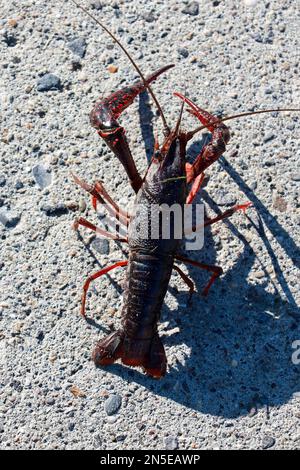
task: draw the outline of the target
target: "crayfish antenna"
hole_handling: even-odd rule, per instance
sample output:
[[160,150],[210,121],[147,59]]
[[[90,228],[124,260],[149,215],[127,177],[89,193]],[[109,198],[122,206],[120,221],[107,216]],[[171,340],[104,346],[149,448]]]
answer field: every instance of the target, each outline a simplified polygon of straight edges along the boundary
[[166,121],[164,114],[160,105],[152,89],[147,82],[141,70],[127,50],[122,44],[118,38],[97,18],[84,7],[75,0],[71,0],[74,4],[86,14],[104,30],[118,45],[125,54],[130,61],[137,72],[141,78],[145,86],[148,90],[151,96],[157,107],[163,122],[164,130],[165,134],[168,135],[170,134],[170,129]]
[[[223,118],[219,118],[219,121],[223,121],[222,122],[237,118],[249,116],[259,114],[277,112],[299,112],[300,108],[278,108],[280,109],[275,109],[259,110],[250,112],[246,112],[234,115],[228,116]],[[188,139],[190,139],[197,133],[205,128],[205,126],[199,126],[199,127],[192,131],[188,132]],[[192,113],[193,115],[193,110]]]

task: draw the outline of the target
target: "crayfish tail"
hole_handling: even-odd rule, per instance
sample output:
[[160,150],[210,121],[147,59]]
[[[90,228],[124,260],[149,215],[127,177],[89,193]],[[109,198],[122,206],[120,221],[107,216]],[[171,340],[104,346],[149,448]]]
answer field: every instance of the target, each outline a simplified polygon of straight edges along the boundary
[[111,334],[102,340],[103,341],[98,342],[93,352],[92,357],[96,365],[108,365],[113,363],[121,357],[121,351],[124,338],[124,334],[121,330],[117,330],[117,331]]
[[158,335],[156,335],[151,339],[125,338],[121,358],[123,364],[133,367],[142,367],[146,374],[154,378],[160,378],[165,375],[167,366],[167,361],[164,347]]
[[167,361],[164,347],[158,335],[155,335],[151,340],[147,339],[135,339],[127,337],[121,329],[108,336],[97,344],[93,353],[92,357],[96,365],[103,366],[113,363],[120,358],[123,364],[133,367],[142,367],[146,374],[154,378],[160,378],[165,375],[167,366]]

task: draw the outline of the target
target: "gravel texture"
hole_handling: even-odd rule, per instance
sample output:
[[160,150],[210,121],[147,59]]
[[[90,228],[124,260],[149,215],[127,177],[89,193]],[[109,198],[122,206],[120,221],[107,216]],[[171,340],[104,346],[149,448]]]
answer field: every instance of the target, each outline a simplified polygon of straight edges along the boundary
[[[197,201],[204,200],[208,216],[219,213],[216,200],[224,211],[236,202],[252,201],[254,206],[246,215],[240,213],[206,231],[204,249],[190,257],[223,266],[224,274],[205,299],[196,293],[191,307],[187,307],[187,289],[176,273],[172,276],[159,330],[167,350],[169,372],[161,382],[146,377],[142,372],[117,365],[96,369],[89,356],[95,342],[119,324],[124,270],[120,269],[95,282],[88,300],[88,313],[93,319],[87,324],[79,315],[81,288],[88,274],[126,256],[126,248],[114,242],[95,242],[92,232],[82,229],[78,237],[71,224],[81,214],[98,223],[88,197],[72,180],[71,171],[91,182],[100,179],[123,207],[131,207],[134,195],[121,168],[89,124],[88,114],[95,99],[133,81],[137,75],[124,55],[96,25],[69,1],[45,0],[15,2],[0,0],[0,64],[1,146],[0,186],[1,285],[0,316],[0,445],[2,449],[266,449],[300,449],[300,364],[292,364],[293,341],[300,339],[299,278],[299,114],[265,115],[231,121],[232,138],[225,156],[207,171],[207,181]],[[247,0],[151,1],[147,6],[135,0],[113,2],[80,0],[123,40],[145,74],[173,61],[177,66],[159,79],[154,87],[169,122],[175,123],[181,104],[172,95],[173,90],[185,92],[200,105],[220,115],[268,107],[300,106],[298,0]],[[161,121],[145,92],[122,117],[138,168],[144,170],[152,150],[156,130],[162,140]],[[200,293],[207,277],[197,269],[182,267],[194,280]],[[197,136],[189,147],[189,158],[194,158],[208,135]],[[185,128],[197,126],[194,117],[184,113]],[[108,72],[109,64],[117,73]]]

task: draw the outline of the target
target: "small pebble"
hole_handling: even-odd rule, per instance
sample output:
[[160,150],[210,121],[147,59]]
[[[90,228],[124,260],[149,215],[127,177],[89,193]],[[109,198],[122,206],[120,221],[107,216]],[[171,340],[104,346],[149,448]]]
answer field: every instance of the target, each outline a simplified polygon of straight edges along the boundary
[[19,223],[20,219],[20,214],[19,216],[16,212],[6,209],[7,208],[2,208],[0,211],[0,222],[7,228],[13,228]]
[[107,421],[109,424],[113,424],[117,422],[118,418],[117,416],[109,416],[107,417]]
[[82,199],[79,201],[78,208],[80,212],[84,212],[85,211],[87,206],[85,201],[86,200]]
[[80,73],[78,75],[78,79],[83,82],[86,82],[88,80],[88,76],[87,75],[84,71],[80,71]]
[[80,389],[80,388],[75,385],[73,385],[70,387],[70,391],[74,397],[79,398],[84,398],[86,397],[86,393]]
[[51,363],[54,363],[55,362],[57,358],[57,354],[53,352],[50,353],[48,358]]
[[189,55],[189,53],[187,49],[185,48],[178,48],[178,52],[182,57],[187,58]]
[[52,397],[50,397],[46,399],[47,406],[48,405],[54,405],[55,403],[55,399]]
[[266,134],[265,135],[263,139],[263,142],[266,143],[272,140],[276,137],[274,133],[272,132],[270,132]]
[[257,33],[254,33],[252,36],[255,41],[260,43],[264,42],[263,41],[261,34]]
[[[130,24],[132,24],[138,20],[136,19],[138,19],[136,15],[132,14],[128,14],[127,18],[127,22]],[[142,36],[142,40],[144,40],[143,38]]]
[[182,13],[194,16],[198,15],[199,11],[199,6],[198,2],[194,1],[187,3],[189,4],[182,9]]
[[68,201],[64,203],[69,210],[73,211],[77,211],[79,208],[79,206],[77,202],[73,201]]
[[260,279],[264,278],[266,274],[265,273],[263,270],[258,270],[260,271],[256,271],[253,275],[255,278]]
[[216,204],[220,206],[227,206],[225,205],[231,206],[235,204],[237,199],[236,198],[235,196],[223,190],[219,190],[216,195],[215,200]]
[[8,25],[11,27],[15,28],[18,24],[17,20],[15,19],[9,19],[8,21]]
[[257,413],[257,409],[256,407],[252,407],[249,412],[248,416],[250,417],[254,417]]
[[284,199],[283,197],[276,195],[273,201],[273,207],[277,210],[281,212],[286,212],[287,208],[287,203]]
[[249,186],[251,190],[255,190],[257,187],[257,181],[252,181],[249,185]]
[[52,184],[52,174],[51,169],[43,164],[38,164],[32,168],[32,173],[35,180],[38,185],[41,189],[44,189]]
[[74,71],[78,71],[82,69],[82,65],[80,61],[78,60],[72,60],[71,63],[71,70]]
[[145,21],[150,23],[155,21],[155,17],[153,13],[154,12],[145,12],[144,14],[143,12],[143,17]]
[[118,72],[118,67],[114,65],[113,66],[112,64],[108,66],[107,69],[109,72],[114,74],[114,73]]
[[12,47],[16,46],[17,42],[17,41],[16,37],[12,34],[11,34],[6,31],[5,31],[3,36],[4,42],[8,47]]
[[37,84],[37,91],[43,92],[45,91],[56,90],[60,90],[62,87],[60,78],[55,75],[51,73],[48,73],[39,78]]
[[292,180],[297,182],[300,181],[300,172],[296,172],[295,174],[294,172],[291,176],[291,178]]
[[15,184],[15,189],[18,190],[23,188],[24,186],[25,185],[21,182],[23,181],[17,180]]
[[68,213],[68,209],[64,203],[59,203],[55,205],[50,205],[46,204],[41,206],[41,210],[43,213],[44,211],[46,215],[50,217],[55,217],[55,216],[59,217],[60,216]]
[[166,450],[176,450],[178,447],[178,440],[176,436],[169,436],[164,439],[164,443]]
[[273,437],[269,436],[265,436],[263,439],[262,444],[262,449],[266,449],[270,448],[274,446],[276,441],[275,440]]
[[121,405],[122,401],[122,399],[120,395],[118,394],[114,394],[116,395],[111,395],[105,402],[104,408],[107,415],[110,416],[116,413],[119,409]]
[[92,0],[90,3],[92,9],[94,9],[98,11],[100,11],[102,9],[102,5],[100,1],[98,0]]
[[4,175],[0,175],[0,187],[4,187],[6,183],[6,177]]
[[73,53],[81,58],[84,58],[86,51],[87,45],[86,41],[82,38],[78,38],[71,41],[67,44],[67,46]]
[[273,89],[269,87],[266,87],[264,91],[264,93],[268,95],[273,93]]
[[110,251],[110,248],[109,241],[106,239],[98,237],[97,236],[94,240],[93,238],[91,245],[93,249],[99,253],[104,255],[108,255]]
[[44,332],[40,330],[39,330],[36,335],[36,339],[40,342],[42,342],[44,338]]

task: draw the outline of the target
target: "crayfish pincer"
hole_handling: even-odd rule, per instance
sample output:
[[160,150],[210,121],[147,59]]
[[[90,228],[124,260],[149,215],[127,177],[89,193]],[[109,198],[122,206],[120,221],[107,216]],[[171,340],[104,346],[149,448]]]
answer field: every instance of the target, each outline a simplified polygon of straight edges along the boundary
[[[157,329],[161,310],[173,269],[177,271],[188,286],[192,295],[195,285],[182,270],[176,265],[176,261],[187,263],[205,270],[210,273],[210,278],[202,293],[206,296],[214,281],[222,274],[222,268],[198,262],[180,255],[179,250],[184,231],[178,236],[175,218],[169,218],[169,226],[168,237],[163,233],[161,217],[156,217],[163,207],[171,207],[175,205],[183,210],[185,206],[192,203],[203,182],[206,170],[223,154],[230,137],[229,131],[223,121],[240,116],[273,111],[267,110],[242,114],[221,119],[200,108],[192,100],[177,92],[173,94],[182,102],[178,120],[172,128],[168,126],[162,110],[150,86],[163,73],[171,69],[174,64],[163,67],[146,78],[135,62],[116,37],[96,18],[81,6],[74,2],[100,25],[124,51],[140,76],[140,81],[116,91],[105,98],[97,101],[90,115],[91,124],[123,166],[136,196],[133,215],[121,208],[109,195],[100,181],[91,186],[74,175],[75,182],[91,194],[93,207],[97,209],[97,204],[104,204],[108,214],[129,230],[126,236],[104,230],[82,217],[75,221],[75,228],[83,226],[107,238],[127,243],[129,247],[129,260],[120,261],[90,276],[84,284],[81,311],[84,317],[87,291],[91,282],[117,267],[127,266],[121,328],[98,342],[93,353],[95,364],[103,366],[121,360],[123,364],[142,367],[147,374],[160,379],[166,373],[167,363],[165,351]],[[136,167],[124,129],[118,121],[121,114],[133,101],[145,89],[150,93],[163,121],[164,131],[164,140],[161,146],[156,139],[151,161],[144,176],[140,175]],[[211,139],[201,150],[193,164],[187,163],[187,145],[194,135],[203,128],[207,128],[211,135]],[[238,211],[245,211],[251,204],[247,202],[235,206],[214,218],[204,220],[202,227],[214,224]],[[184,105],[191,114],[202,124],[194,130],[184,131],[181,126]],[[155,237],[150,227],[154,219],[158,220]]]

